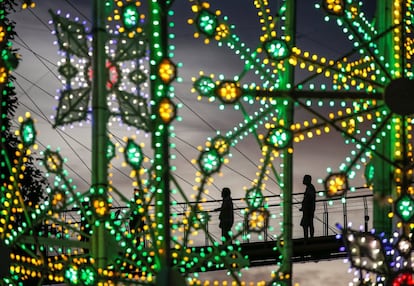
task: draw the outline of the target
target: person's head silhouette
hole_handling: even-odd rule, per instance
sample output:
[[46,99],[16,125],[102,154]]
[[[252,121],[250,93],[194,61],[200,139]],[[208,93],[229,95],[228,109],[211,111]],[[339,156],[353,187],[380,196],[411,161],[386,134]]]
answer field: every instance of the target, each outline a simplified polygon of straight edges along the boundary
[[222,198],[229,198],[231,194],[231,192],[229,188],[228,187],[224,187],[222,190]]
[[312,178],[310,175],[304,175],[303,179],[303,183],[304,185],[308,185],[311,184]]

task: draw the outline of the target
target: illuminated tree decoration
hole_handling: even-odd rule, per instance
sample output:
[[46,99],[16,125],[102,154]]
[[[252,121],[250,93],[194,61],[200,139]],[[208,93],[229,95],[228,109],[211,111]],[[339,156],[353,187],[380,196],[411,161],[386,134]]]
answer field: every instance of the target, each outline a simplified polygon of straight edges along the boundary
[[234,81],[228,81],[230,80],[226,81],[223,81],[218,84],[215,90],[216,95],[223,103],[228,104],[232,104],[238,101],[238,99],[242,96],[243,92],[238,83]]
[[270,146],[271,146],[277,150],[280,150],[285,148],[288,147],[292,140],[293,136],[292,131],[288,129],[281,126],[279,126],[269,130],[265,140],[265,143]]
[[262,192],[259,188],[255,187],[250,189],[246,192],[246,196],[245,199],[249,209],[254,210],[262,206],[263,206],[264,197]]
[[273,60],[278,61],[285,59],[289,57],[290,51],[290,50],[286,42],[282,40],[278,39],[272,39],[265,42],[264,43],[264,49],[266,52],[269,58]]
[[198,160],[198,164],[202,172],[206,175],[210,175],[216,172],[220,169],[222,162],[223,159],[215,149],[205,151],[201,153]]
[[131,139],[128,139],[126,147],[124,152],[125,160],[134,170],[136,170],[140,169],[142,162],[144,158],[142,150],[142,148],[138,145]]
[[198,15],[196,19],[196,25],[198,29],[201,33],[205,35],[209,38],[213,37],[216,31],[217,25],[218,27],[218,22],[217,18],[215,14],[206,9],[202,9],[198,14]]
[[25,148],[26,148],[33,145],[35,143],[36,139],[36,130],[34,126],[34,122],[31,118],[27,118],[20,126],[20,131],[21,139]]
[[344,0],[323,0],[323,6],[327,13],[337,16],[342,16],[344,13],[345,8],[345,4]]
[[161,100],[158,107],[158,112],[160,117],[165,124],[169,124],[172,120],[173,121],[176,115],[176,107],[174,103],[172,102],[170,98],[163,97]]
[[342,173],[337,173],[329,175],[324,181],[324,184],[327,198],[328,197],[341,196],[349,189],[348,184],[348,182],[346,174]]
[[385,257],[385,250],[381,240],[371,233],[364,233],[355,231],[349,228],[344,228],[342,236],[345,247],[349,250],[347,251],[352,267],[359,269],[364,269],[373,272],[381,274],[388,274],[390,270]]
[[206,97],[213,96],[214,96],[214,91],[216,86],[214,82],[211,78],[206,76],[202,76],[195,81],[193,85],[196,91],[201,95]]
[[395,202],[395,211],[399,218],[400,217],[404,222],[408,222],[412,220],[414,213],[414,202],[412,198],[408,195],[404,195],[400,196]]

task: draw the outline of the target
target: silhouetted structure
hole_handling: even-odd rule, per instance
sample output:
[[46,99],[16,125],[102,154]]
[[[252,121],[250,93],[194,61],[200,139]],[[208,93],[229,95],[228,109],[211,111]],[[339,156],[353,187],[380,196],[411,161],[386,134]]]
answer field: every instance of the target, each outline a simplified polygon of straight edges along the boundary
[[313,238],[314,234],[314,226],[313,222],[315,209],[316,193],[314,185],[311,182],[313,178],[309,175],[305,175],[303,179],[303,184],[306,185],[306,189],[304,195],[301,209],[300,209],[303,213],[303,215],[300,223],[304,231],[304,235],[305,243],[308,238],[310,233],[310,237]]
[[221,207],[215,210],[220,210],[219,218],[220,222],[219,227],[221,228],[222,232],[222,239],[225,238],[224,242],[229,241],[231,240],[229,232],[230,232],[234,222],[233,204],[231,196],[231,192],[229,188],[225,187],[222,190],[222,199],[223,199]]

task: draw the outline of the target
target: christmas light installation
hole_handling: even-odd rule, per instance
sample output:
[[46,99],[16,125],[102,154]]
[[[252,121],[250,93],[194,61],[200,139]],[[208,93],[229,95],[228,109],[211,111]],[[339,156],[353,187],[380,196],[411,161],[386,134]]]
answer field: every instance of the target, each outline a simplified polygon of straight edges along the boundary
[[[411,101],[406,90],[410,90],[412,73],[411,68],[411,21],[412,5],[410,1],[377,1],[377,11],[375,21],[369,20],[364,11],[364,1],[326,1],[318,2],[315,7],[325,13],[325,20],[335,22],[354,46],[349,52],[334,60],[307,51],[295,45],[294,28],[289,21],[290,13],[295,1],[282,1],[278,11],[272,13],[268,2],[254,2],[261,25],[260,41],[256,47],[251,47],[238,36],[231,18],[206,2],[193,3],[194,17],[187,22],[195,26],[194,38],[204,38],[204,43],[209,44],[216,42],[219,47],[227,48],[240,58],[244,68],[234,75],[234,81],[220,74],[217,81],[214,74],[206,77],[207,71],[200,71],[200,76],[194,79],[193,90],[200,100],[206,99],[215,105],[217,98],[227,105],[214,90],[223,83],[231,82],[242,89],[242,94],[230,102],[244,115],[244,120],[225,136],[233,147],[246,137],[232,137],[239,130],[257,129],[258,122],[271,131],[267,134],[257,134],[257,141],[271,146],[270,142],[277,142],[282,151],[274,153],[275,158],[279,157],[284,167],[278,174],[272,164],[259,165],[258,178],[253,183],[260,186],[264,168],[269,168],[276,178],[292,176],[292,172],[285,160],[293,150],[288,139],[282,141],[276,138],[287,138],[290,131],[294,144],[328,133],[337,132],[343,136],[346,144],[353,146],[345,161],[335,169],[327,167],[328,175],[322,180],[327,197],[344,196],[348,190],[353,190],[350,183],[359,171],[367,165],[367,183],[378,197],[395,197],[395,204],[375,202],[374,226],[389,233],[391,229],[381,222],[388,212],[392,216],[391,208],[396,208],[404,222],[398,226],[408,232],[412,214],[410,184],[406,179],[411,171],[412,152]],[[290,117],[282,118],[294,111],[289,100],[308,112],[314,118],[296,123]],[[290,283],[283,279],[286,269],[291,272],[287,261],[276,272],[274,283]],[[289,205],[289,179],[285,182],[280,181],[281,192]],[[295,81],[290,72],[294,69],[302,70],[305,75],[301,81]],[[260,112],[250,116],[247,111],[253,102],[261,105]],[[266,127],[280,120],[286,132]],[[263,162],[269,163],[269,148],[263,148]],[[259,81],[250,82],[249,73],[262,75]],[[281,230],[281,238],[289,239],[289,230]],[[222,36],[220,27],[226,27],[226,35]],[[336,106],[335,111],[326,113],[328,109]],[[385,12],[386,7],[393,7],[393,11]],[[289,224],[289,217],[284,217],[285,223]],[[219,110],[227,110],[221,104]],[[200,172],[206,176],[213,173]],[[276,21],[273,15],[281,16]],[[209,149],[200,151],[204,155]],[[358,129],[360,125],[364,125],[363,130]],[[292,212],[286,211],[286,215],[290,216]],[[387,13],[394,15],[386,18]],[[390,179],[389,173],[395,174]]]
[[[133,198],[126,198],[107,182],[106,172],[93,179],[90,189],[83,193],[77,192],[64,167],[65,161],[58,152],[47,148],[43,153],[43,164],[53,182],[53,187],[48,188],[49,201],[31,213],[27,223],[37,225],[45,221],[45,225],[60,232],[47,232],[46,237],[29,238],[26,224],[16,231],[11,224],[3,224],[5,243],[27,246],[36,244],[56,254],[42,261],[28,246],[25,256],[12,254],[13,264],[10,269],[16,282],[31,275],[55,282],[72,284],[96,281],[110,285],[134,283],[165,285],[172,281],[181,286],[195,272],[226,268],[237,284],[241,285],[240,270],[248,265],[249,259],[241,254],[238,240],[244,236],[243,230],[237,227],[233,233],[234,245],[220,246],[210,237],[213,246],[196,252],[191,246],[191,235],[205,228],[206,215],[200,206],[209,185],[233,156],[232,148],[251,134],[256,140],[261,157],[253,183],[246,190],[246,207],[242,214],[251,233],[267,229],[270,215],[262,199],[266,180],[271,176],[277,179],[283,206],[282,222],[273,248],[280,248],[280,260],[267,278],[270,285],[292,285],[291,257],[292,169],[293,145],[323,134],[338,132],[353,149],[336,171],[329,168],[325,182],[333,196],[342,195],[364,164],[371,163],[370,184],[377,195],[393,195],[395,204],[376,208],[383,212],[394,207],[401,221],[397,226],[405,233],[396,240],[400,252],[406,257],[410,251],[408,235],[412,216],[408,178],[411,154],[411,114],[399,104],[400,99],[393,99],[399,79],[412,77],[410,33],[411,2],[405,1],[403,9],[398,1],[378,1],[378,20],[372,23],[366,19],[361,1],[323,1],[315,7],[324,10],[327,20],[334,19],[354,47],[346,56],[333,60],[305,51],[295,43],[294,15],[295,1],[285,0],[274,10],[267,1],[254,1],[253,5],[258,11],[261,27],[257,45],[252,48],[242,42],[229,18],[206,2],[191,1],[194,18],[188,21],[195,26],[195,38],[204,37],[204,43],[217,42],[219,46],[229,48],[243,61],[243,70],[232,78],[208,76],[203,72],[194,81],[194,92],[223,110],[233,108],[242,114],[243,120],[230,130],[220,130],[205,143],[194,163],[197,168],[195,204],[189,204],[184,219],[170,212],[170,193],[185,193],[173,178],[170,163],[170,140],[172,136],[172,124],[177,117],[173,84],[177,77],[177,65],[173,60],[173,48],[167,40],[172,24],[168,18],[174,14],[172,1],[153,1],[149,3],[149,30],[144,29],[140,21],[145,18],[139,1],[99,1],[108,18],[99,20],[91,38],[85,25],[52,13],[59,45],[66,59],[60,63],[59,71],[64,80],[55,125],[72,124],[88,117],[102,119],[94,121],[106,125],[109,117],[120,117],[124,123],[151,133],[153,158],[150,163],[142,153],[142,144],[128,137],[124,155],[139,190]],[[411,284],[406,260],[396,261],[396,274],[380,263],[383,258],[381,244],[375,237],[349,233],[344,228],[348,240],[360,248],[353,265],[360,268],[358,258],[366,249],[365,241],[376,245],[365,271],[380,269],[380,280]],[[106,139],[93,146],[105,157],[100,168],[106,168],[113,155],[113,145],[108,142],[106,129],[99,125],[99,136]],[[5,190],[7,215],[13,211],[26,214],[18,199]],[[149,77],[131,61],[143,58],[147,43],[150,50]],[[25,154],[35,138],[30,121],[26,121],[21,130],[28,136],[21,150]],[[145,223],[140,234],[127,228],[127,221],[141,213]],[[110,211],[114,192],[130,207],[118,214]],[[128,90],[144,83],[148,78],[151,82],[151,100],[147,101],[136,89]],[[301,107],[313,117],[298,123],[294,121],[294,107]],[[63,218],[67,209],[73,209],[80,221],[69,223]],[[89,108],[92,90],[101,91],[98,104]],[[298,83],[294,77],[294,69],[304,70],[307,76]],[[131,62],[132,70],[127,71],[118,67],[124,61]],[[250,73],[260,74],[258,82],[253,82],[246,76]],[[257,112],[249,113],[247,108],[255,103],[260,105]],[[89,54],[95,54],[106,55],[94,62]],[[175,230],[183,231],[182,237],[171,236]],[[115,95],[117,104],[111,104],[111,94]],[[1,78],[7,80],[7,65]],[[332,112],[323,111],[321,107],[333,108]],[[369,126],[363,132],[357,126]],[[63,252],[62,248],[70,250],[70,255]],[[102,25],[106,20],[115,24]],[[394,14],[386,18],[385,11]],[[150,113],[146,108],[149,103],[152,108]],[[388,3],[394,8],[386,10]],[[104,41],[109,34],[112,40]],[[149,247],[145,241],[153,241]]]

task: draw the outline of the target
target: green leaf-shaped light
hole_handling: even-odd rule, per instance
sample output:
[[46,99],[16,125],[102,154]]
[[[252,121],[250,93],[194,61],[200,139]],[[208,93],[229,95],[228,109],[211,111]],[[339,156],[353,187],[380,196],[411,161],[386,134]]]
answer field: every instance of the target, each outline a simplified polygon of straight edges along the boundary
[[143,83],[147,80],[147,78],[146,74],[142,71],[138,69],[134,69],[136,70],[131,71],[128,75],[129,80],[135,84],[135,85],[139,85]]
[[205,34],[207,37],[211,37],[215,34],[217,26],[218,26],[218,21],[216,15],[209,11],[205,9],[203,9],[198,15],[197,19],[196,20],[197,27],[201,33]]
[[122,17],[123,23],[126,29],[131,29],[136,28],[139,22],[140,17],[139,12],[136,5],[132,3],[129,4],[124,6],[123,8]]
[[97,273],[93,267],[89,265],[88,265],[81,267],[79,271],[79,278],[82,284],[83,285],[87,286],[92,285],[96,285],[97,275],[98,277]]
[[200,95],[205,96],[212,96],[214,95],[214,91],[216,86],[212,78],[205,76],[203,76],[201,77],[195,81],[193,85],[194,87]]
[[63,65],[62,65],[58,68],[58,72],[68,81],[74,77],[75,77],[78,72],[78,69],[69,62],[67,62]]
[[75,55],[82,58],[87,58],[89,57],[88,53],[87,36],[84,25],[70,20],[54,14],[51,10],[49,11],[52,16],[53,22],[55,29],[59,47],[62,50],[70,54]]
[[52,151],[50,149],[46,149],[46,151],[44,151],[43,159],[43,163],[49,173],[61,174],[62,173],[63,165],[63,159],[58,152]]
[[60,98],[56,116],[55,121],[55,127],[75,122],[81,121],[86,119],[87,115],[91,89],[88,87],[71,90],[67,90],[63,91]]
[[264,45],[264,49],[268,56],[270,58],[277,61],[280,60],[287,58],[289,56],[290,52],[289,48],[287,44],[284,40],[276,39],[272,39],[270,40],[265,42]]
[[115,56],[113,60],[115,62],[125,61],[130,60],[136,60],[145,56],[147,45],[147,41],[144,35],[140,34],[137,34],[132,38],[127,37],[123,34],[119,39],[117,43],[117,47]]
[[120,111],[120,115],[123,122],[129,125],[145,131],[149,131],[150,130],[148,118],[149,118],[149,113],[146,99],[141,96],[132,94],[124,91],[117,91],[116,94],[119,106]]
[[141,147],[135,143],[132,139],[128,139],[124,154],[126,162],[134,169],[137,170],[141,167],[141,164],[143,160],[143,155]]
[[109,162],[112,158],[116,157],[115,156],[115,152],[116,148],[114,143],[110,141],[108,141],[107,152],[106,156]]
[[24,121],[23,121],[20,127],[20,132],[21,140],[23,144],[26,148],[34,144],[36,139],[36,131],[35,129],[33,120],[30,118],[28,118]]
[[270,129],[267,135],[266,140],[266,144],[270,146],[271,146],[277,150],[283,149],[287,147],[291,141],[293,136],[291,130],[285,128],[281,126],[279,126],[272,129]]
[[262,206],[263,205],[264,197],[262,191],[258,188],[252,188],[252,189],[247,190],[245,199],[249,209],[253,210],[258,208]]
[[205,151],[199,155],[198,163],[200,168],[205,175],[211,175],[212,173],[216,172],[220,169],[222,162],[222,158],[217,151],[218,150],[212,149],[214,150]]

